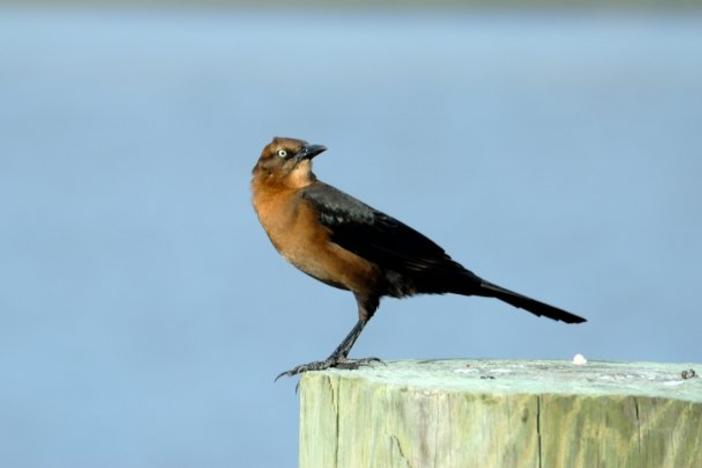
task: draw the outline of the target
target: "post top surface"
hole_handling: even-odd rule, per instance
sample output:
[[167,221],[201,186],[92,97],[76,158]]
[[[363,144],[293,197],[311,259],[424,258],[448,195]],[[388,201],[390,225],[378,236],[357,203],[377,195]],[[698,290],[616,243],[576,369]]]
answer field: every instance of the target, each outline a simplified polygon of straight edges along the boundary
[[[403,360],[365,366],[356,370],[329,369],[320,373],[346,379],[363,379],[375,383],[422,389],[429,391],[505,394],[548,394],[601,396],[605,395],[642,396],[676,399],[702,403],[702,364],[688,363],[623,362],[591,361],[583,365],[575,365],[572,361],[512,360],[478,360],[452,359],[448,360]],[[681,374],[693,368],[697,376],[685,379]]]

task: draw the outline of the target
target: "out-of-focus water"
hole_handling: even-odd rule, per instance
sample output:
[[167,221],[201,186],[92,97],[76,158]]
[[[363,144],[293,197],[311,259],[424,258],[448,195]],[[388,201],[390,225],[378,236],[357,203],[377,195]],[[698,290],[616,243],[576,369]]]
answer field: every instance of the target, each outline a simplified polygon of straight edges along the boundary
[[702,361],[698,337],[702,324],[698,293],[702,256],[702,16],[507,14],[308,13],[0,11],[0,467],[166,467],[293,466],[297,455],[297,407],[293,381],[271,382],[279,370],[327,355],[356,320],[352,296],[316,283],[278,259],[249,207],[249,172],[262,146],[274,135],[301,137],[331,148],[316,163],[317,175],[429,234],[456,258],[487,278],[585,315],[591,322],[575,327],[536,318],[494,301],[445,296],[385,302],[354,350],[356,355],[377,355],[387,359],[451,357],[569,358],[579,352],[592,359]]

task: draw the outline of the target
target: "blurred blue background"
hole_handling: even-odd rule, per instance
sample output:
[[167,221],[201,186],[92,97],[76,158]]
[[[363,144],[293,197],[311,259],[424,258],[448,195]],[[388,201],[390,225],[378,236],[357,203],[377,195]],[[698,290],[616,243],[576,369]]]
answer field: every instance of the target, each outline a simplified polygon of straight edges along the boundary
[[331,148],[315,162],[320,178],[405,221],[443,245],[452,256],[488,279],[587,316],[589,324],[570,326],[534,317],[493,300],[447,296],[385,301],[353,351],[356,356],[376,355],[386,359],[460,357],[539,358],[569,359],[575,354],[610,360],[702,361],[698,291],[702,258],[702,16],[696,13],[557,12],[382,10],[214,10],[3,9],[0,18],[0,467],[166,467],[295,466],[297,458],[297,399],[292,378],[273,384],[274,375],[296,364],[327,356],[356,320],[353,296],[314,282],[282,261],[267,240],[250,206],[249,173],[262,147],[275,135],[299,137]]

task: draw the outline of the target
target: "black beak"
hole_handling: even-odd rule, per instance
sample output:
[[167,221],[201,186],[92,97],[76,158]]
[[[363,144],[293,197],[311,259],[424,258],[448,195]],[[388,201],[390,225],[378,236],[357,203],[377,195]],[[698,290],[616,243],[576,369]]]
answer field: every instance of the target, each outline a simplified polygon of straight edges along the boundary
[[301,160],[307,159],[310,160],[328,149],[322,145],[305,145],[302,149],[298,154],[298,158]]

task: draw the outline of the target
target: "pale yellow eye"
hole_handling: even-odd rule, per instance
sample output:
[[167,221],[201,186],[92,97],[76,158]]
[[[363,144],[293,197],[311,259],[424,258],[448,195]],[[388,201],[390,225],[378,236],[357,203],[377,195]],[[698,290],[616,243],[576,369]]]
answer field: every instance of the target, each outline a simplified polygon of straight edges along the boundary
[[286,158],[288,154],[286,150],[282,149],[280,149],[279,151],[278,149],[277,155],[281,158]]

